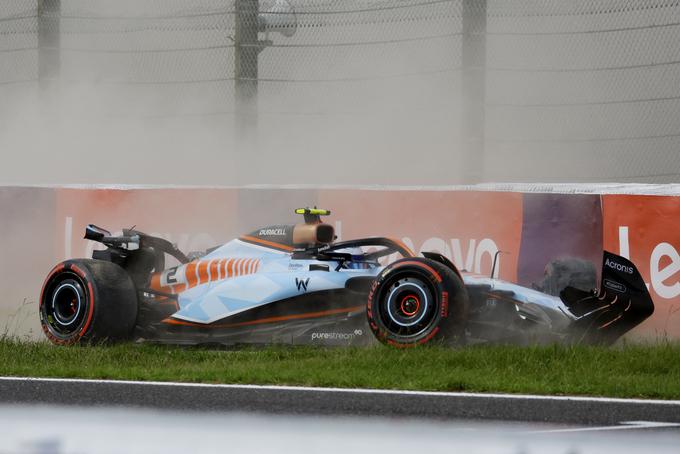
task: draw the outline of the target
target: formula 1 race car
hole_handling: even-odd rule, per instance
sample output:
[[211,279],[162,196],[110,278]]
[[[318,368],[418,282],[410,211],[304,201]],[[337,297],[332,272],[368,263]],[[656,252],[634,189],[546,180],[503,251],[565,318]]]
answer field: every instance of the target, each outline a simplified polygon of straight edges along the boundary
[[[504,281],[460,272],[449,259],[437,253],[425,253],[419,258],[399,240],[378,237],[337,242],[333,226],[320,221],[330,211],[315,209],[298,209],[305,221],[295,225],[276,225],[265,227],[189,258],[168,241],[131,229],[118,236],[91,224],[86,229],[85,238],[104,244],[108,248],[94,252],[92,259],[68,260],[56,266],[49,274],[41,291],[39,311],[44,334],[55,344],[131,340],[178,344],[274,344],[366,345],[378,341],[396,346],[410,346],[438,341],[453,344],[484,342],[581,342],[610,344],[650,316],[655,308],[642,278],[632,262],[605,251],[599,291],[565,287],[557,297]],[[165,268],[169,256],[179,265]]]

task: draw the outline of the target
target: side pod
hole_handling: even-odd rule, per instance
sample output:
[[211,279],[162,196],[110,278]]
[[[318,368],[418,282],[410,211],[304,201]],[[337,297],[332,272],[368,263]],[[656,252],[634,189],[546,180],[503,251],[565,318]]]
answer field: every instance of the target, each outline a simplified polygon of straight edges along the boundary
[[575,317],[573,333],[575,340],[579,342],[611,344],[652,315],[654,311],[654,305],[644,281],[634,264],[625,258],[604,250],[601,283],[599,290],[587,292],[569,286],[560,293],[560,297]]

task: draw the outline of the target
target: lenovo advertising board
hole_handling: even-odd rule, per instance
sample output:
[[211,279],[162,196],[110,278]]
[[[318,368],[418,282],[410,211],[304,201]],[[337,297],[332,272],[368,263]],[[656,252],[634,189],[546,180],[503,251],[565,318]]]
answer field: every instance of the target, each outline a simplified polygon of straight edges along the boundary
[[657,307],[654,315],[635,330],[634,336],[680,338],[680,234],[676,225],[680,215],[680,197],[669,196],[525,193],[491,191],[437,190],[170,188],[145,189],[41,188],[4,187],[0,189],[2,260],[0,278],[6,297],[0,305],[0,322],[10,334],[37,336],[36,302],[42,281],[52,265],[67,258],[89,257],[97,244],[83,239],[84,228],[90,222],[116,232],[131,227],[168,239],[185,252],[205,250],[264,225],[301,221],[292,211],[296,207],[315,205],[333,211],[326,221],[334,225],[340,240],[369,236],[395,237],[415,252],[436,251],[451,259],[460,269],[489,277],[496,255],[495,277],[527,286],[540,282],[547,264],[559,258],[574,258],[591,262],[599,275],[603,249],[628,257],[639,267]]
[[603,244],[604,248],[630,259],[641,271],[655,304],[655,313],[636,332],[654,337],[680,338],[680,230],[677,225],[680,218],[680,197],[635,195],[603,195],[603,211],[604,217]]

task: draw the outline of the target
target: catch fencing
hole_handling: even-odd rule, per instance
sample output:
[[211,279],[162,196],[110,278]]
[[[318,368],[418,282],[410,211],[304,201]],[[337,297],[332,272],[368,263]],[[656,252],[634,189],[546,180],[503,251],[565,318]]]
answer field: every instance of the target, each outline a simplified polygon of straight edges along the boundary
[[[277,169],[260,176],[259,182],[310,182],[285,176],[311,160],[331,164],[347,183],[381,183],[452,184],[471,181],[603,181],[676,182],[680,173],[680,45],[680,1],[663,0],[260,0],[13,0],[0,5],[0,100],[36,95],[38,86],[58,89],[69,97],[77,96],[80,108],[106,118],[133,117],[145,122],[170,121],[172,125],[211,124],[222,132],[224,141],[202,152],[212,157],[220,147],[245,169],[275,160]],[[85,94],[70,87],[89,87]],[[0,117],[14,115],[0,108]],[[236,146],[227,142],[237,136]]]

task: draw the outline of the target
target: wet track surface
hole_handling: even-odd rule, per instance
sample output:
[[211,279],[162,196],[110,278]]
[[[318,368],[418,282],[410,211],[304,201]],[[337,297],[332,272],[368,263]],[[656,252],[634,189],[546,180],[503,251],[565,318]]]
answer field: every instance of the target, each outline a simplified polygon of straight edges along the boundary
[[633,425],[589,426],[537,423],[518,423],[460,420],[439,421],[410,418],[322,417],[270,415],[246,413],[202,413],[144,409],[100,407],[94,408],[51,406],[14,406],[0,405],[0,426],[2,430],[2,454],[138,453],[235,452],[318,453],[332,454],[374,451],[395,453],[406,452],[450,453],[455,452],[520,454],[543,453],[582,454],[615,450],[619,454],[646,452],[663,453],[677,453],[680,445],[680,425],[641,428],[642,423],[631,429]]
[[119,406],[181,411],[240,412],[295,415],[317,415],[439,419],[444,420],[476,420],[519,421],[564,424],[591,425],[614,425],[630,421],[649,421],[680,424],[680,402],[576,397],[529,396],[492,394],[442,393],[348,389],[238,385],[222,385],[65,379],[35,379],[2,377],[0,381],[0,404],[37,404],[90,406]]

